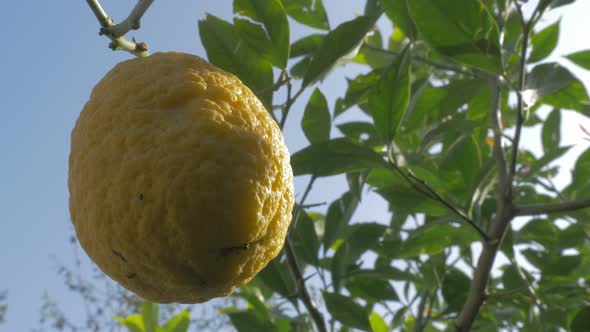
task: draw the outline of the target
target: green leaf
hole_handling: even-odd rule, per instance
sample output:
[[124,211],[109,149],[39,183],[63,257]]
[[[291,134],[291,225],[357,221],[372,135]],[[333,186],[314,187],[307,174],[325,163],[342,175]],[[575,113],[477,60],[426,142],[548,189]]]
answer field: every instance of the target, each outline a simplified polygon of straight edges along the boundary
[[590,50],[586,50],[584,51],[580,51],[570,54],[566,56],[569,60],[573,62],[577,65],[587,70],[590,70]]
[[348,85],[344,98],[341,100],[340,105],[335,106],[334,117],[338,116],[348,109],[356,105],[359,105],[368,102],[368,98],[372,89],[375,87],[380,80],[382,74],[380,70],[376,70],[366,74],[362,74],[353,79],[347,79]]
[[291,52],[290,54],[291,58],[295,58],[301,56],[312,54],[318,49],[324,39],[325,35],[321,34],[314,34],[307,36],[298,40],[291,45]]
[[338,129],[347,137],[356,142],[365,142],[369,146],[374,146],[378,145],[380,141],[377,133],[375,128],[372,123],[366,122],[348,122],[337,125]]
[[369,105],[375,126],[377,131],[386,142],[393,140],[404,116],[409,102],[411,93],[410,76],[410,63],[411,51],[409,45],[389,69],[378,84],[376,88],[369,97]]
[[388,280],[373,279],[369,279],[357,277],[352,277],[347,279],[346,283],[346,287],[354,298],[360,298],[370,303],[375,303],[385,301],[399,301],[398,295]]
[[265,285],[274,291],[286,298],[290,298],[295,292],[296,286],[286,264],[279,262],[279,259],[275,259],[270,261],[268,265],[257,275],[262,281]]
[[141,315],[142,313],[142,318],[144,322],[145,332],[155,332],[156,327],[158,326],[159,316],[159,305],[148,301],[145,301],[142,306]]
[[321,45],[312,58],[306,73],[303,79],[302,86],[305,87],[323,78],[330,70],[341,62],[353,58],[356,54],[368,32],[372,29],[375,23],[375,17],[360,16],[353,20],[341,24],[333,30],[328,33],[323,40]]
[[271,63],[265,60],[242,39],[235,26],[212,15],[207,15],[204,19],[199,21],[199,32],[202,43],[206,50],[209,61],[213,64],[239,77],[262,101],[267,109],[271,109],[272,103],[273,69]]
[[382,36],[379,30],[376,27],[373,31],[368,34],[363,45],[360,49],[359,52],[353,60],[354,62],[368,65],[373,68],[382,68],[390,65],[396,57],[391,54],[376,50],[377,49],[383,49],[383,41]]
[[286,10],[291,17],[298,22],[317,29],[327,30],[330,28],[327,15],[322,0],[282,0],[283,5],[285,6]]
[[479,239],[476,231],[465,225],[457,227],[446,224],[430,224],[420,228],[409,236],[403,243],[398,256],[401,258],[408,258],[415,257],[421,254],[432,255],[442,252],[446,248],[452,245],[456,245],[462,247],[466,246]]
[[342,195],[342,196],[331,203],[328,209],[326,217],[325,231],[323,239],[324,253],[328,250],[335,241],[343,235],[343,231],[349,223],[351,218],[359,203],[359,198],[351,192],[349,191]]
[[231,322],[238,332],[248,332],[257,331],[274,332],[278,329],[269,321],[265,321],[260,319],[252,310],[237,311],[233,311],[226,310],[225,312],[229,317]]
[[314,226],[314,222],[308,214],[302,209],[299,216],[296,227],[292,230],[291,237],[294,249],[298,257],[304,261],[315,266],[319,266],[318,253],[320,244]]
[[304,133],[307,138],[312,144],[328,141],[330,137],[331,119],[326,98],[319,88],[316,88],[310,98],[305,108],[302,120],[301,126]]
[[416,39],[417,33],[416,27],[410,16],[410,13],[408,7],[408,0],[381,0],[381,4],[385,10],[386,15],[393,21],[394,26],[402,31],[407,36],[412,40]]
[[282,69],[286,68],[289,57],[290,45],[289,41],[290,35],[289,28],[289,24],[286,12],[280,0],[234,0],[234,13],[248,17],[263,24],[269,36],[273,46],[274,52],[274,59],[273,63]]
[[[340,291],[341,281],[346,276],[350,267],[356,267],[357,260],[361,258],[362,254],[371,249],[375,250],[378,249],[379,240],[384,234],[386,227],[383,225],[375,223],[362,223],[349,226],[345,235],[341,236],[342,241],[338,247],[333,257],[331,269],[333,285],[334,291]],[[340,234],[343,234],[342,229],[347,226],[340,224]]]
[[451,312],[459,312],[465,303],[469,292],[469,287],[471,282],[470,278],[457,268],[450,268],[445,275],[442,288],[442,294],[448,306],[448,310]]
[[584,228],[581,224],[569,224],[571,225],[564,229],[559,232],[557,240],[557,247],[561,250],[568,248],[575,248],[579,246],[583,246],[587,237],[586,232]]
[[464,135],[455,140],[444,152],[444,156],[440,163],[440,170],[452,173],[457,171],[462,175],[461,180],[464,184],[466,189],[470,188],[481,166],[482,158],[480,148],[476,141],[472,135]]
[[483,123],[477,121],[461,119],[453,119],[443,122],[437,123],[425,130],[422,141],[420,143],[420,151],[425,151],[437,143],[441,143],[445,135],[450,133],[463,134],[471,134],[475,129],[483,126]]
[[555,48],[557,44],[559,36],[560,26],[560,21],[559,21],[547,27],[541,31],[537,33],[531,38],[532,46],[532,51],[529,57],[528,61],[529,63],[541,61],[551,54],[551,53]]
[[444,0],[413,0],[407,2],[410,14],[421,36],[434,48],[442,54],[464,64],[473,66],[496,74],[500,71],[501,65],[498,29],[494,21],[493,16],[480,1],[466,0],[456,0],[451,2]]
[[389,167],[381,156],[369,148],[358,145],[347,139],[338,138],[328,141],[311,145],[297,152],[291,156],[291,164],[293,168],[294,175],[313,174],[319,176],[327,176],[373,168]]
[[561,136],[561,113],[559,109],[554,109],[549,115],[545,121],[542,128],[542,143],[545,154],[546,153],[559,147]]
[[389,330],[387,324],[379,314],[375,312],[372,312],[369,318],[371,329],[372,332],[388,332]]
[[163,332],[187,332],[190,324],[190,313],[188,310],[184,310],[172,317],[163,327]]
[[277,66],[272,43],[268,37],[263,27],[259,24],[254,23],[248,19],[234,18],[234,26],[240,35],[240,36],[248,45],[253,51],[257,52],[258,55]]
[[573,175],[574,179],[572,180],[588,181],[590,178],[590,148],[581,154],[578,158],[575,164]]
[[567,69],[557,63],[543,63],[534,67],[532,71],[528,76],[526,89],[523,93],[524,100],[527,105],[532,106],[538,102],[544,103],[559,108],[573,109],[578,111],[587,109],[589,101],[588,95],[582,83]]
[[546,249],[551,250],[556,242],[559,230],[549,219],[534,219],[529,221],[526,225],[517,232],[515,232],[514,238],[517,243],[530,243],[535,242],[544,246]]
[[578,311],[574,317],[570,324],[570,328],[572,332],[590,332],[590,306],[585,306]]
[[345,325],[364,330],[369,330],[370,328],[369,317],[370,311],[358,304],[351,298],[335,293],[324,292],[323,295],[328,310],[334,319],[338,320]]
[[144,322],[142,316],[138,314],[134,314],[129,316],[125,318],[119,317],[115,317],[116,320],[122,325],[126,327],[129,331],[130,332],[146,332],[146,330],[144,326]]
[[391,266],[386,266],[384,267],[377,267],[374,269],[361,269],[352,271],[347,275],[350,277],[355,277],[372,280],[373,279],[389,280],[400,281],[407,281],[414,280],[418,277],[410,273],[403,271]]

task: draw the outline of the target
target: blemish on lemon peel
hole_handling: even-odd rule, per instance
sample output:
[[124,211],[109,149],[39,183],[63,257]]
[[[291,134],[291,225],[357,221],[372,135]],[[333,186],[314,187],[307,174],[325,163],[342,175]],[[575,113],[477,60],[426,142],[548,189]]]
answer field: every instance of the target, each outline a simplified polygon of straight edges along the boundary
[[69,166],[70,214],[82,247],[105,273],[128,289],[148,300],[161,303],[195,303],[226,295],[250,281],[282,248],[290,221],[293,204],[293,178],[288,152],[279,128],[258,99],[239,79],[196,56],[168,51],[119,63],[96,85],[73,130]]

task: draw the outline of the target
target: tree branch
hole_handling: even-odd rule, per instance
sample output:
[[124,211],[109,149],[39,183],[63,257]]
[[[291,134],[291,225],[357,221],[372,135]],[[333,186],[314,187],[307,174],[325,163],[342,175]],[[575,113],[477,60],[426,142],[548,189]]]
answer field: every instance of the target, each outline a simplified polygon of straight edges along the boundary
[[[533,20],[526,22],[521,7],[517,4],[516,8],[517,8],[520,18],[523,31],[522,32],[523,37],[521,49],[519,69],[520,69],[517,96],[517,120],[515,130],[514,142],[512,149],[512,155],[509,174],[509,179],[511,184],[515,174],[518,158],[519,145],[520,141],[522,128],[524,120],[524,103],[522,93],[526,88],[526,64],[530,30],[531,30]],[[534,17],[537,11],[536,9],[532,16]]]
[[507,228],[513,217],[513,212],[511,198],[511,183],[507,171],[506,162],[502,145],[501,117],[500,98],[500,88],[498,79],[494,79],[491,83],[492,95],[491,112],[490,110],[491,119],[494,130],[494,142],[493,153],[496,164],[498,183],[498,188],[496,192],[496,210],[490,234],[491,240],[482,242],[483,249],[474,272],[468,296],[463,308],[455,323],[456,331],[463,332],[469,331],[484,302],[488,298],[487,289],[487,285],[493,264],[498,250]]
[[285,250],[288,266],[295,280],[297,292],[309,313],[319,332],[327,332],[325,322],[323,316],[317,307],[317,306],[309,294],[305,285],[305,281],[300,270],[294,250],[291,241],[287,238],[285,246]]
[[140,20],[151,5],[154,0],[139,0],[136,5],[132,10],[128,17],[118,24],[108,26],[101,29],[101,32],[106,35],[111,36],[116,38],[124,36],[127,33],[132,30],[136,30],[140,28]]
[[[138,57],[144,57],[149,55],[146,43],[137,43],[133,40],[130,41],[122,36],[117,36],[108,32],[112,27],[117,26],[111,18],[109,17],[100,4],[99,0],[86,0],[86,1],[97,19],[101,27],[99,34],[102,35],[106,35],[111,41],[108,47],[114,50],[121,50],[126,51]],[[145,2],[149,2],[141,14],[142,16],[153,0],[141,0],[136,6],[130,15],[130,18],[139,5]],[[123,31],[120,27],[119,31]],[[140,13],[140,10],[136,12]]]
[[516,216],[529,216],[534,215],[555,213],[568,212],[588,208],[590,208],[590,198],[583,199],[572,201],[558,203],[536,204],[526,205],[522,205],[516,204],[514,207],[514,212]]

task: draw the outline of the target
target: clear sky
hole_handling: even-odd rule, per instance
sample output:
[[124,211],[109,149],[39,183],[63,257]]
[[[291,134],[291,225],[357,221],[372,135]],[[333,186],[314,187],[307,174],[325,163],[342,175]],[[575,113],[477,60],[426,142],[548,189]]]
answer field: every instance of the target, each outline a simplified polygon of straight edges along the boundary
[[[7,322],[0,326],[0,331],[25,331],[37,326],[42,293],[46,291],[59,302],[67,312],[78,313],[80,304],[64,285],[56,270],[56,259],[66,264],[73,263],[72,252],[68,240],[72,233],[69,219],[67,181],[69,143],[71,129],[93,86],[115,63],[131,57],[128,53],[111,51],[107,48],[108,40],[97,35],[98,24],[85,1],[21,1],[1,1],[0,38],[2,42],[0,56],[0,150],[2,158],[0,162],[0,291],[8,290]],[[198,38],[197,21],[208,12],[227,19],[231,17],[231,0],[205,1],[176,0],[172,1],[155,1],[142,22],[141,31],[130,34],[147,43],[151,51],[179,50],[206,56]],[[583,49],[590,49],[588,14],[590,10],[590,1],[580,0],[575,4],[549,17],[545,23],[553,23],[561,14],[562,18],[560,46],[556,54],[564,54]],[[332,27],[362,12],[365,0],[324,0]],[[307,93],[294,108],[286,130],[287,144],[293,153],[308,144],[298,128]],[[350,65],[330,77],[321,85],[332,106],[334,98],[344,93],[344,77],[353,77],[359,70],[360,66]],[[322,202],[336,197],[345,190],[342,179],[332,178],[319,181],[307,202]],[[354,220],[386,220],[386,207],[374,194],[365,200]],[[565,142],[578,144],[578,152],[585,147],[577,123],[590,127],[588,120],[568,116],[562,124],[573,128],[566,131]],[[104,0],[102,5],[117,21],[126,16],[136,1]],[[296,39],[312,30],[294,24],[291,35]],[[590,74],[569,65],[574,70],[590,87]],[[538,133],[527,135],[524,144],[537,145]],[[302,192],[305,179],[296,179],[296,192]]]

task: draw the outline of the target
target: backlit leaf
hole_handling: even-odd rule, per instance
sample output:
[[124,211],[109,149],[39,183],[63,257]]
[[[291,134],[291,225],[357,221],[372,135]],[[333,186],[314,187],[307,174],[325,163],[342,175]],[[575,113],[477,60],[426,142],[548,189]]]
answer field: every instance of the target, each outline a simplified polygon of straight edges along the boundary
[[293,168],[294,175],[313,174],[319,176],[327,176],[373,168],[389,167],[382,157],[370,148],[358,145],[347,139],[338,138],[328,141],[311,145],[297,152],[291,156],[291,164]]

